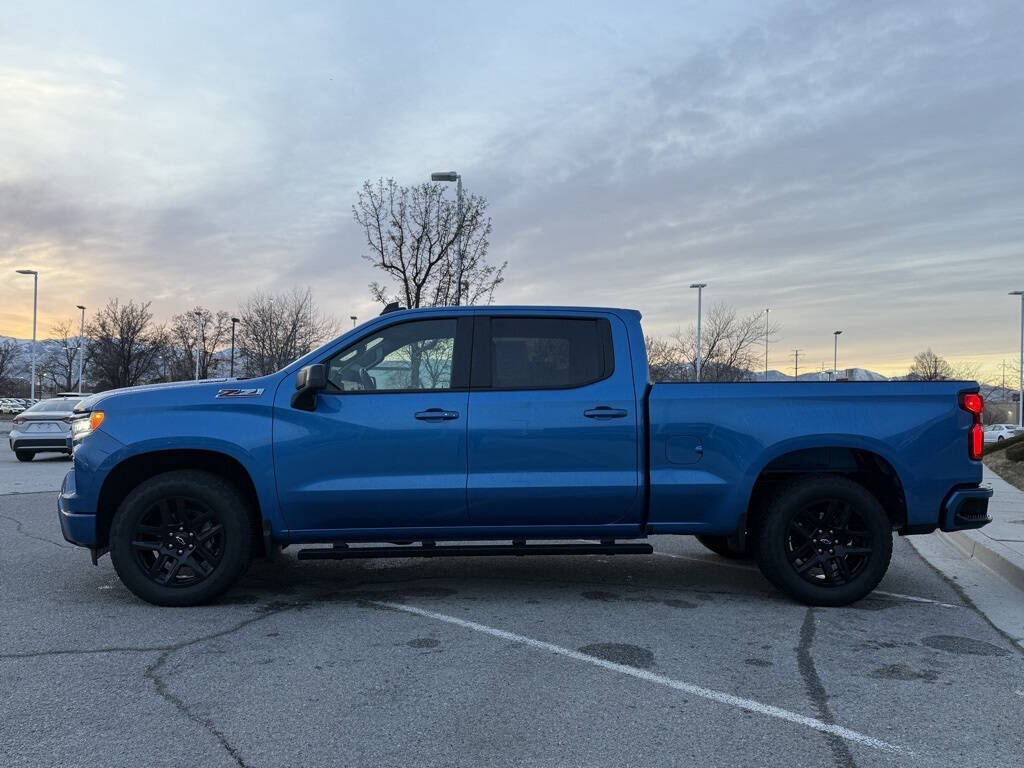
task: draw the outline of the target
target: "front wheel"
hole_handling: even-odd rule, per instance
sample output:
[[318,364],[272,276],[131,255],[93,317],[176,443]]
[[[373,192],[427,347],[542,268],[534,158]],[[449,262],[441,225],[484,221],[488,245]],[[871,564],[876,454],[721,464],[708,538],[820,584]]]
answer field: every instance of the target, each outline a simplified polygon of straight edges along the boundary
[[891,523],[877,499],[862,486],[844,477],[818,477],[799,481],[782,490],[771,504],[763,517],[755,552],[760,571],[778,588],[802,603],[818,606],[843,606],[859,600],[872,591],[882,579],[889,565],[892,549]]
[[244,572],[250,563],[252,536],[246,502],[234,486],[218,476],[203,471],[183,470],[158,475],[145,481],[128,494],[113,519],[110,535],[110,552],[115,569],[123,583],[137,596],[153,604],[165,606],[191,606],[211,601],[225,592]]

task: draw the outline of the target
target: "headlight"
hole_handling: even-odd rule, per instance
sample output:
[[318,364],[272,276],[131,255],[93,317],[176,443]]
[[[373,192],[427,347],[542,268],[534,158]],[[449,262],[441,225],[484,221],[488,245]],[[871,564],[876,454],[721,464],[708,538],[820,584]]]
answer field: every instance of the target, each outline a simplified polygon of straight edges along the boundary
[[105,416],[104,411],[93,411],[87,415],[83,414],[74,418],[71,423],[71,429],[73,440],[78,441],[83,439],[89,435],[103,423]]

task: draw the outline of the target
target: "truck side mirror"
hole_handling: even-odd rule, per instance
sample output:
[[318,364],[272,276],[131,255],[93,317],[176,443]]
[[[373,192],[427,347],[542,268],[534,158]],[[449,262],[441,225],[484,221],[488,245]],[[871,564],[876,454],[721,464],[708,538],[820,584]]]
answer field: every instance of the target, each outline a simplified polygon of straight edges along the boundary
[[301,368],[296,376],[295,391],[291,399],[291,407],[308,411],[315,411],[317,394],[326,388],[327,382],[326,367],[322,364],[314,364]]

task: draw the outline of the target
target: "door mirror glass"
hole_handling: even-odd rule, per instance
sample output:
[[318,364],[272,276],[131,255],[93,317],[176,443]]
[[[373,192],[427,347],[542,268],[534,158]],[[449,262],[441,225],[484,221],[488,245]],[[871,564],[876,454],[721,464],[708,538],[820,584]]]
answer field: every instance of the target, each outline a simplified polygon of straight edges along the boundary
[[322,364],[314,364],[301,368],[297,375],[295,386],[296,390],[291,399],[291,404],[293,408],[310,411],[315,410],[317,393],[326,388],[327,384],[326,367]]

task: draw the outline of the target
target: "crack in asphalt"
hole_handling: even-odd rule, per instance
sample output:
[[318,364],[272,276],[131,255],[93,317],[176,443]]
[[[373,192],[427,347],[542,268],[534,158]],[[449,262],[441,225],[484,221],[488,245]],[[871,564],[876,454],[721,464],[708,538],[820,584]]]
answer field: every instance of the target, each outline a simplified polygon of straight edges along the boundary
[[[816,669],[811,650],[815,635],[815,608],[808,607],[800,632],[797,654],[798,668],[808,694],[821,720],[829,725],[835,725],[836,721],[828,706],[828,694]],[[824,734],[838,768],[858,768],[847,743],[835,734]]]
[[69,545],[52,540],[48,538],[39,536],[28,532],[23,529],[23,523],[16,518],[6,515],[0,514],[0,518],[8,521],[14,524],[17,532],[23,536],[56,546],[62,549],[70,549],[73,548]]

